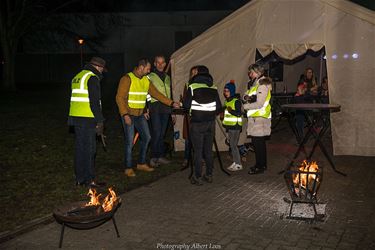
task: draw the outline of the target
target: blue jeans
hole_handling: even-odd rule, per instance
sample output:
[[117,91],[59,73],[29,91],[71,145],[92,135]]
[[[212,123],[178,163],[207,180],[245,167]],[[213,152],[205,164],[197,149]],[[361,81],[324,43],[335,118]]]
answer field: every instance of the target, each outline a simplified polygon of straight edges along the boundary
[[95,165],[96,147],[96,132],[94,127],[82,126],[74,126],[75,138],[75,149],[74,162],[76,181],[80,183],[88,183],[94,180],[95,176],[94,169]]
[[146,164],[146,156],[148,145],[151,139],[150,133],[147,121],[143,115],[139,116],[135,116],[129,115],[132,121],[131,125],[126,125],[123,117],[121,117],[122,122],[124,131],[125,143],[124,155],[125,157],[125,168],[132,168],[132,154],[133,140],[135,131],[134,128],[138,131],[139,135],[139,146],[140,150],[139,153],[138,164]]
[[170,114],[166,113],[150,113],[151,125],[151,139],[152,137],[151,144],[151,149],[152,151],[151,158],[157,158],[164,157],[165,155],[164,138],[166,130],[168,125]]

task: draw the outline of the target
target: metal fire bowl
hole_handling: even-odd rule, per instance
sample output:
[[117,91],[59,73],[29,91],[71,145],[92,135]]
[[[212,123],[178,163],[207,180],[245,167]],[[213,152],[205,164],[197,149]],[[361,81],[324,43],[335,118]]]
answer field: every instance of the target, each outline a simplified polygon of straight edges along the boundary
[[107,212],[102,211],[98,213],[96,212],[89,215],[81,216],[83,215],[69,215],[68,212],[81,207],[84,207],[87,201],[83,201],[71,203],[57,208],[53,211],[53,215],[57,222],[59,223],[75,229],[90,229],[99,226],[109,220],[113,217],[117,210],[121,205],[121,200],[122,199],[118,198],[111,211]]

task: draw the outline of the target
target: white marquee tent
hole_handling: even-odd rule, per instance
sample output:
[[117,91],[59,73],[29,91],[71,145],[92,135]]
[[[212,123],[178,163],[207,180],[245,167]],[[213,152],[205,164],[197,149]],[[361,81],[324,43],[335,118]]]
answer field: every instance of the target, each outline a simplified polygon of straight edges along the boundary
[[[327,72],[329,80],[330,102],[341,105],[341,112],[331,114],[333,146],[335,155],[350,155],[375,156],[375,41],[375,15],[372,11],[345,0],[253,0],[212,27],[173,54],[171,58],[172,74],[174,85],[174,96],[178,97],[183,90],[184,85],[188,79],[189,70],[193,65],[202,64],[208,66],[220,93],[225,83],[232,79],[236,80],[238,92],[244,93],[246,86],[248,65],[254,62],[257,49],[263,57],[274,51],[282,58],[289,59],[305,54],[308,49],[319,51],[324,45],[327,57]],[[225,150],[223,134],[217,128],[216,135],[220,150]],[[179,150],[183,149],[183,139],[178,139],[175,146]],[[182,131],[182,118],[177,121],[177,130]]]

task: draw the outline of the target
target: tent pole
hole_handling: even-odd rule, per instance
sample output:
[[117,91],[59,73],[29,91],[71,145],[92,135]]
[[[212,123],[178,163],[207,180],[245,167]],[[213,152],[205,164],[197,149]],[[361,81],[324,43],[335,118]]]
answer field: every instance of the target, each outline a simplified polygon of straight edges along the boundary
[[317,83],[319,87],[322,81],[322,75],[323,71],[322,73],[323,67],[323,57],[324,57],[323,53],[324,55],[323,50],[320,55],[320,67],[319,82]]

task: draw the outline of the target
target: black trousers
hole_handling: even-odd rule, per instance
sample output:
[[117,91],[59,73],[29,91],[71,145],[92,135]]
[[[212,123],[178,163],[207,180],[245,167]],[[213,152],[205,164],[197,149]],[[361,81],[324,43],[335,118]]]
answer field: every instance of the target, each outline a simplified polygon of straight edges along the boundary
[[254,146],[255,155],[256,161],[255,167],[260,168],[266,169],[267,167],[267,157],[266,142],[266,137],[264,136],[251,136],[252,143]]
[[213,156],[212,152],[213,140],[215,133],[215,120],[212,121],[202,122],[192,122],[190,126],[190,136],[194,153],[194,174],[197,178],[201,177],[202,171],[202,159],[205,159],[206,167],[206,171],[205,176],[212,176],[213,166]]

